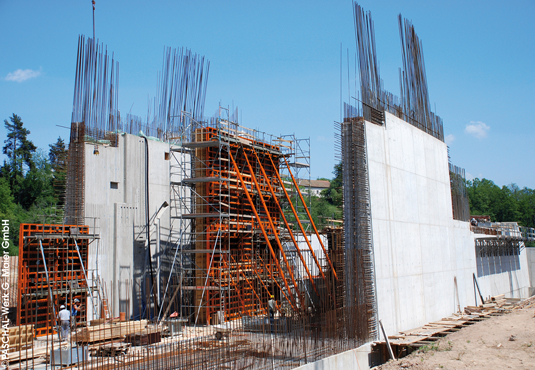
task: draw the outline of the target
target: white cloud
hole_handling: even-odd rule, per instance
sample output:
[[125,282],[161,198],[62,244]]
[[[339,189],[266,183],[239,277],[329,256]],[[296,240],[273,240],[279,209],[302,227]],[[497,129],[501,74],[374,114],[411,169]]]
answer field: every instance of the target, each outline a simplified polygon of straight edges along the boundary
[[491,128],[486,124],[480,121],[472,121],[467,125],[465,129],[465,133],[472,135],[479,139],[484,138],[486,137],[488,132]]
[[475,176],[468,172],[466,172],[465,175],[466,180],[472,181],[476,178],[481,179],[483,179],[483,175],[484,174],[480,173],[476,176]]
[[474,180],[475,177],[472,174],[468,172],[466,172],[465,176],[466,180],[470,181]]
[[452,134],[450,134],[445,137],[445,142],[447,145],[451,145],[455,140],[455,136]]
[[18,69],[15,71],[7,74],[5,78],[6,81],[9,81],[22,82],[32,78],[39,77],[37,76],[41,75],[41,70],[36,71],[36,70],[27,69],[23,70],[22,69]]

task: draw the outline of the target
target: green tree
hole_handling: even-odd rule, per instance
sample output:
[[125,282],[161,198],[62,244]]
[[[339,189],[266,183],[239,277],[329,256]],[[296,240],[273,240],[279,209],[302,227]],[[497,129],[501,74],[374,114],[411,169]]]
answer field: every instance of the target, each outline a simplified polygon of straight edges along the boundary
[[30,131],[24,127],[20,116],[13,114],[9,121],[4,119],[5,128],[8,132],[6,141],[4,141],[3,154],[7,155],[8,159],[4,164],[1,170],[2,176],[8,180],[13,195],[16,201],[20,203],[20,200],[23,193],[22,184],[24,178],[25,172],[30,171],[34,168],[34,163],[31,157],[37,148],[28,138]]
[[5,219],[12,217],[15,207],[14,199],[11,193],[11,190],[8,183],[6,179],[0,176],[0,218]]
[[67,164],[68,152],[64,140],[59,136],[57,142],[54,144],[50,144],[49,159],[53,175],[53,181],[54,195],[58,206],[63,206],[65,201],[66,183]]
[[342,209],[330,203],[328,200],[321,196],[322,197],[311,196],[311,205],[310,209],[311,215],[315,224],[318,229],[328,226],[331,224],[328,220],[333,219],[341,219],[342,215]]
[[517,201],[517,207],[519,214],[519,222],[522,226],[531,227],[535,228],[535,191],[526,187],[520,190],[515,184],[511,184],[509,187],[513,195]]
[[470,209],[472,215],[489,215],[492,221],[501,222],[513,221],[520,222],[524,226],[528,226],[530,217],[535,212],[533,206],[526,194],[530,194],[529,188],[522,191],[514,184],[500,188],[491,181],[487,179],[476,179],[467,182],[467,191],[469,199]]
[[19,252],[14,241],[18,240],[18,228],[19,224],[17,221],[16,213],[18,209],[10,190],[9,184],[5,178],[0,177],[0,220],[10,220],[10,233],[9,248],[8,248],[10,255],[15,255]]
[[54,195],[52,167],[48,161],[47,157],[42,150],[38,150],[32,157],[32,161],[34,164],[32,169],[26,173],[21,187],[22,193],[20,197],[20,205],[25,209],[29,209],[33,206],[36,206],[40,208],[47,208],[56,204],[56,199]]
[[341,208],[343,205],[343,175],[342,162],[335,165],[333,173],[336,176],[331,180],[329,188],[322,191],[322,197],[330,204]]
[[330,182],[329,188],[322,191],[320,197],[312,196],[311,199],[311,215],[318,229],[328,226],[331,224],[328,220],[332,219],[341,220],[343,216],[343,192],[342,185],[343,181],[342,174],[342,163],[340,163],[335,165],[333,173],[335,177]]

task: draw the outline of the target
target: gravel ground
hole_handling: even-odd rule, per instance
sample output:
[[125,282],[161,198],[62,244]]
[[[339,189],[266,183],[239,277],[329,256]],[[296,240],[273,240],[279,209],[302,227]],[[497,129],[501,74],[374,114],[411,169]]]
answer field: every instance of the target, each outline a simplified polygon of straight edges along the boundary
[[535,369],[535,308],[531,307],[535,304],[535,296],[521,303],[511,312],[500,316],[494,316],[451,334],[430,345],[421,348],[416,352],[397,361],[390,361],[385,364],[375,368],[382,370],[405,369],[417,370],[446,369]]

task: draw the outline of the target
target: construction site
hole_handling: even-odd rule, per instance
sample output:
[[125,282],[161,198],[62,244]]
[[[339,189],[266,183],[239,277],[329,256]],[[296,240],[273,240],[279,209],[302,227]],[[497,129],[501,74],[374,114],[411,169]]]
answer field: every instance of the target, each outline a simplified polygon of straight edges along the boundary
[[[388,337],[458,313],[465,320],[479,320],[490,313],[476,308],[499,299],[500,307],[532,296],[535,284],[535,255],[524,243],[535,240],[534,230],[482,220],[472,226],[463,170],[450,162],[441,119],[431,110],[421,44],[411,22],[398,17],[402,46],[401,97],[385,91],[379,73],[371,15],[353,3],[360,86],[360,99],[344,104],[344,121],[335,123],[337,161],[343,168],[343,220],[331,220],[331,226],[318,228],[311,214],[311,190],[302,184],[311,184],[310,139],[269,133],[245,127],[234,110],[220,106],[211,118],[204,114],[210,62],[186,48],[166,49],[158,79],[158,91],[145,118],[119,112],[119,64],[99,41],[81,35],[78,42],[63,223],[20,224],[19,257],[11,257],[9,273],[1,272],[14,290],[10,304],[9,347],[1,353],[5,369],[265,369],[298,368],[306,369],[371,368],[420,345],[428,337],[437,337],[438,329],[423,339],[421,334],[389,343]],[[69,312],[68,327],[63,327],[61,312]]]

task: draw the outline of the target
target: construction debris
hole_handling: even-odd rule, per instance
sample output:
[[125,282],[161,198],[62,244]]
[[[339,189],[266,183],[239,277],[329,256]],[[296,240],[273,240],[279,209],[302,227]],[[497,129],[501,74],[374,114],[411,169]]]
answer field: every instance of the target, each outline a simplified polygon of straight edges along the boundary
[[129,343],[108,343],[99,346],[98,348],[93,348],[90,350],[91,356],[100,357],[111,357],[122,356],[127,354],[131,344]]

